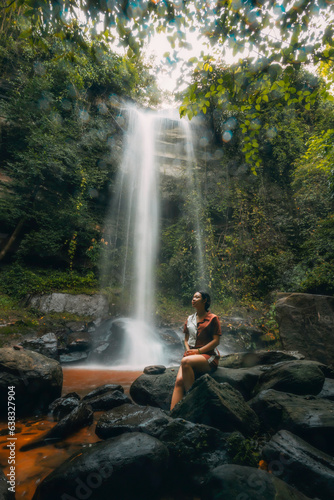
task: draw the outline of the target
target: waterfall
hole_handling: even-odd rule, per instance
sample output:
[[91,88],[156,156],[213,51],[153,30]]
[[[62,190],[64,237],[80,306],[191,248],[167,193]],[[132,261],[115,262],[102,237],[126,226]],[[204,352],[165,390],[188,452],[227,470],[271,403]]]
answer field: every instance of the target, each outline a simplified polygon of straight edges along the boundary
[[115,192],[107,226],[106,237],[115,251],[115,261],[104,263],[105,278],[109,280],[115,270],[116,261],[118,269],[118,281],[122,283],[123,300],[131,304],[130,317],[116,320],[122,323],[124,331],[123,346],[116,367],[123,367],[135,369],[154,364],[168,364],[165,348],[156,333],[154,325],[155,299],[155,270],[158,251],[160,210],[159,177],[165,170],[164,159],[172,155],[166,150],[172,146],[163,139],[167,130],[174,127],[181,138],[173,146],[182,160],[173,175],[180,177],[185,174],[187,179],[187,191],[192,200],[191,209],[194,216],[194,228],[199,267],[199,284],[205,282],[205,270],[203,252],[203,243],[200,228],[200,197],[194,171],[196,164],[190,125],[184,120],[180,120],[176,113],[156,112],[129,107],[125,111],[128,118],[128,123],[123,154],[116,182]]

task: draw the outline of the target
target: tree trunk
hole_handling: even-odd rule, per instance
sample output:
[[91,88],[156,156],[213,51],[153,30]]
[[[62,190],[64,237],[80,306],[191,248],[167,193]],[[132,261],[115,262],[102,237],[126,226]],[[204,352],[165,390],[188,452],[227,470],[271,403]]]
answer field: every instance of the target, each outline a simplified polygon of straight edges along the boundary
[[13,232],[5,246],[1,251],[0,254],[0,261],[7,255],[8,251],[9,251],[16,240],[26,220],[26,217],[23,217],[19,222]]

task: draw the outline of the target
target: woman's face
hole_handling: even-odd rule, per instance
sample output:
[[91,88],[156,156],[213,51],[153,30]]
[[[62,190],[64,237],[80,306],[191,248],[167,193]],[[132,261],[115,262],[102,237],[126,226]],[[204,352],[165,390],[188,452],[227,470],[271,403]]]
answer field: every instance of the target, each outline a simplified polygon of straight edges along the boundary
[[192,306],[196,308],[201,308],[204,306],[205,302],[203,299],[202,295],[198,292],[196,292],[193,297],[192,300]]

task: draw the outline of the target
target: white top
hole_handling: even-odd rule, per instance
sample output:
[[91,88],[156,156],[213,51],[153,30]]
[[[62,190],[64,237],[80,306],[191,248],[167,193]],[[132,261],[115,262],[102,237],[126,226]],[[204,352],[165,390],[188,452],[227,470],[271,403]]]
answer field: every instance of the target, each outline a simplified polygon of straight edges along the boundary
[[194,348],[196,343],[197,335],[197,313],[194,313],[194,314],[188,317],[187,320],[187,328],[189,333],[189,337],[188,342],[190,348]]

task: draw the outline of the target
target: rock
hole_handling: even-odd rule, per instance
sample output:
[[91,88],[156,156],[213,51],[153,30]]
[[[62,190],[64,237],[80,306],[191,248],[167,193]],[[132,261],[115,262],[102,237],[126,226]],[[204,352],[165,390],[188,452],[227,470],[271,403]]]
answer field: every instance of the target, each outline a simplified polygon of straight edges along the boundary
[[272,366],[266,371],[262,373],[254,390],[254,396],[263,390],[270,389],[301,395],[311,394],[316,395],[321,391],[325,380],[325,377],[321,369],[315,363],[304,360],[297,361],[291,361],[278,363]]
[[125,335],[125,326],[123,320],[109,320],[104,322],[99,326],[94,335],[94,347],[90,353],[88,360],[90,363],[109,364],[119,360],[122,355],[123,347],[123,343]]
[[293,293],[279,299],[276,303],[276,312],[279,328],[280,336],[284,349],[288,349],[297,350],[307,358],[312,360],[316,360],[326,364],[333,364],[334,354],[334,341],[333,336],[334,314],[334,297],[320,295]]
[[252,435],[259,429],[259,422],[256,415],[244,400],[241,394],[228,383],[219,384],[210,375],[206,374],[196,380],[191,389],[179,403],[171,411],[170,416],[174,418],[183,418],[195,423],[199,423],[215,427],[225,432],[231,432],[238,430],[242,433],[248,435]]
[[33,339],[25,340],[20,343],[24,348],[37,352],[46,356],[57,360],[59,359],[58,350],[58,343],[57,338],[55,334],[50,332],[38,338]]
[[304,359],[304,356],[297,352],[274,351],[260,350],[259,351],[235,353],[222,356],[219,362],[219,367],[232,368],[248,368],[253,367],[259,365],[269,365],[274,364],[278,362],[285,361]]
[[329,378],[325,378],[325,381],[322,390],[318,395],[318,397],[332,400],[333,402],[334,400],[334,380]]
[[69,321],[71,322],[67,322],[66,325],[67,329],[71,331],[72,332],[86,332],[88,329],[88,325],[86,322],[82,321]]
[[322,500],[327,500],[334,497],[334,458],[324,453],[306,442],[299,437],[285,430],[282,430],[275,434],[272,438],[261,450],[261,455],[268,465],[268,471],[279,477],[286,482],[312,498],[316,497]]
[[53,416],[54,420],[58,421],[62,419],[76,408],[79,406],[80,401],[77,397],[71,396],[68,396],[56,399],[49,407],[49,412],[51,412]]
[[53,294],[36,295],[31,298],[29,302],[29,306],[36,308],[42,312],[48,313],[51,312],[66,312],[84,316],[102,317],[108,314],[109,310],[109,306],[107,298],[104,295],[98,294],[91,295],[81,294],[76,295],[63,293],[51,293]]
[[163,373],[166,371],[166,367],[162,365],[155,365],[151,366],[148,366],[144,368],[144,374],[153,375],[158,375]]
[[107,439],[127,432],[143,432],[158,438],[171,419],[159,408],[150,407],[146,407],[130,404],[125,404],[105,413],[100,417],[96,425],[96,431],[97,436],[103,439]]
[[17,417],[26,416],[46,412],[50,403],[61,395],[63,376],[61,367],[59,362],[36,352],[23,349],[21,350],[15,350],[11,348],[0,348],[0,416],[7,419],[7,414],[8,388],[14,386],[15,398],[15,408]]
[[144,433],[131,433],[121,435],[93,445],[76,453],[50,474],[39,484],[32,500],[69,500],[73,498],[91,498],[95,500],[109,500],[113,498],[119,500],[146,500],[154,497],[162,482],[168,465],[168,451],[165,445],[156,439]]
[[211,473],[207,482],[203,488],[203,493],[201,497],[204,500],[221,500],[223,499],[230,500],[310,500],[306,496],[273,475],[265,471],[251,467],[230,464],[226,464],[215,468]]
[[173,465],[174,472],[172,474],[175,479],[178,475],[180,480],[186,484],[190,482],[195,486],[201,484],[210,469],[227,462],[232,459],[227,451],[227,435],[219,430],[215,428],[200,424],[196,424],[182,419],[177,418],[168,423],[168,424],[158,438],[167,445]]
[[239,391],[246,400],[250,399],[254,388],[257,383],[260,376],[267,367],[265,366],[257,366],[250,368],[241,368],[237,369],[217,367],[219,368],[211,375],[217,382],[221,383],[226,382]]
[[[15,493],[16,482],[15,473],[13,476],[12,481],[12,485],[10,481],[11,481],[10,476],[5,476],[4,472],[0,469],[0,500],[15,500]],[[10,470],[10,464],[6,473],[10,474],[13,470],[14,469]],[[10,491],[9,488],[14,488]],[[11,466],[14,467],[15,469],[15,466]]]
[[81,403],[61,420],[51,429],[38,439],[27,444],[21,447],[20,451],[26,451],[42,446],[62,440],[80,429],[93,423],[93,412],[91,407],[85,403]]
[[248,403],[258,416],[263,430],[268,430],[272,432],[276,432],[283,429],[287,430],[301,437],[316,447],[327,453],[334,453],[334,402],[314,396],[301,396],[282,392],[269,389],[260,393]]
[[132,402],[125,394],[118,390],[114,390],[112,391],[106,392],[96,396],[85,400],[91,406],[94,411],[100,411],[109,410],[118,406],[125,404],[131,404]]
[[83,397],[82,400],[84,401],[88,400],[97,396],[99,396],[108,392],[118,391],[124,393],[124,390],[122,386],[118,384],[106,384],[96,388]]
[[89,349],[90,349],[92,342],[90,336],[91,335],[86,332],[73,332],[68,335],[67,340],[67,348],[69,352],[80,351],[85,351]]
[[142,374],[133,382],[130,388],[130,394],[132,398],[137,404],[154,406],[155,407],[159,407],[166,410],[169,410],[171,401],[172,394],[177,374],[179,367],[175,367],[173,368],[167,368],[163,374],[153,375]]
[[70,353],[60,354],[60,362],[63,364],[73,364],[85,361],[88,357],[88,354],[85,352],[74,352]]

